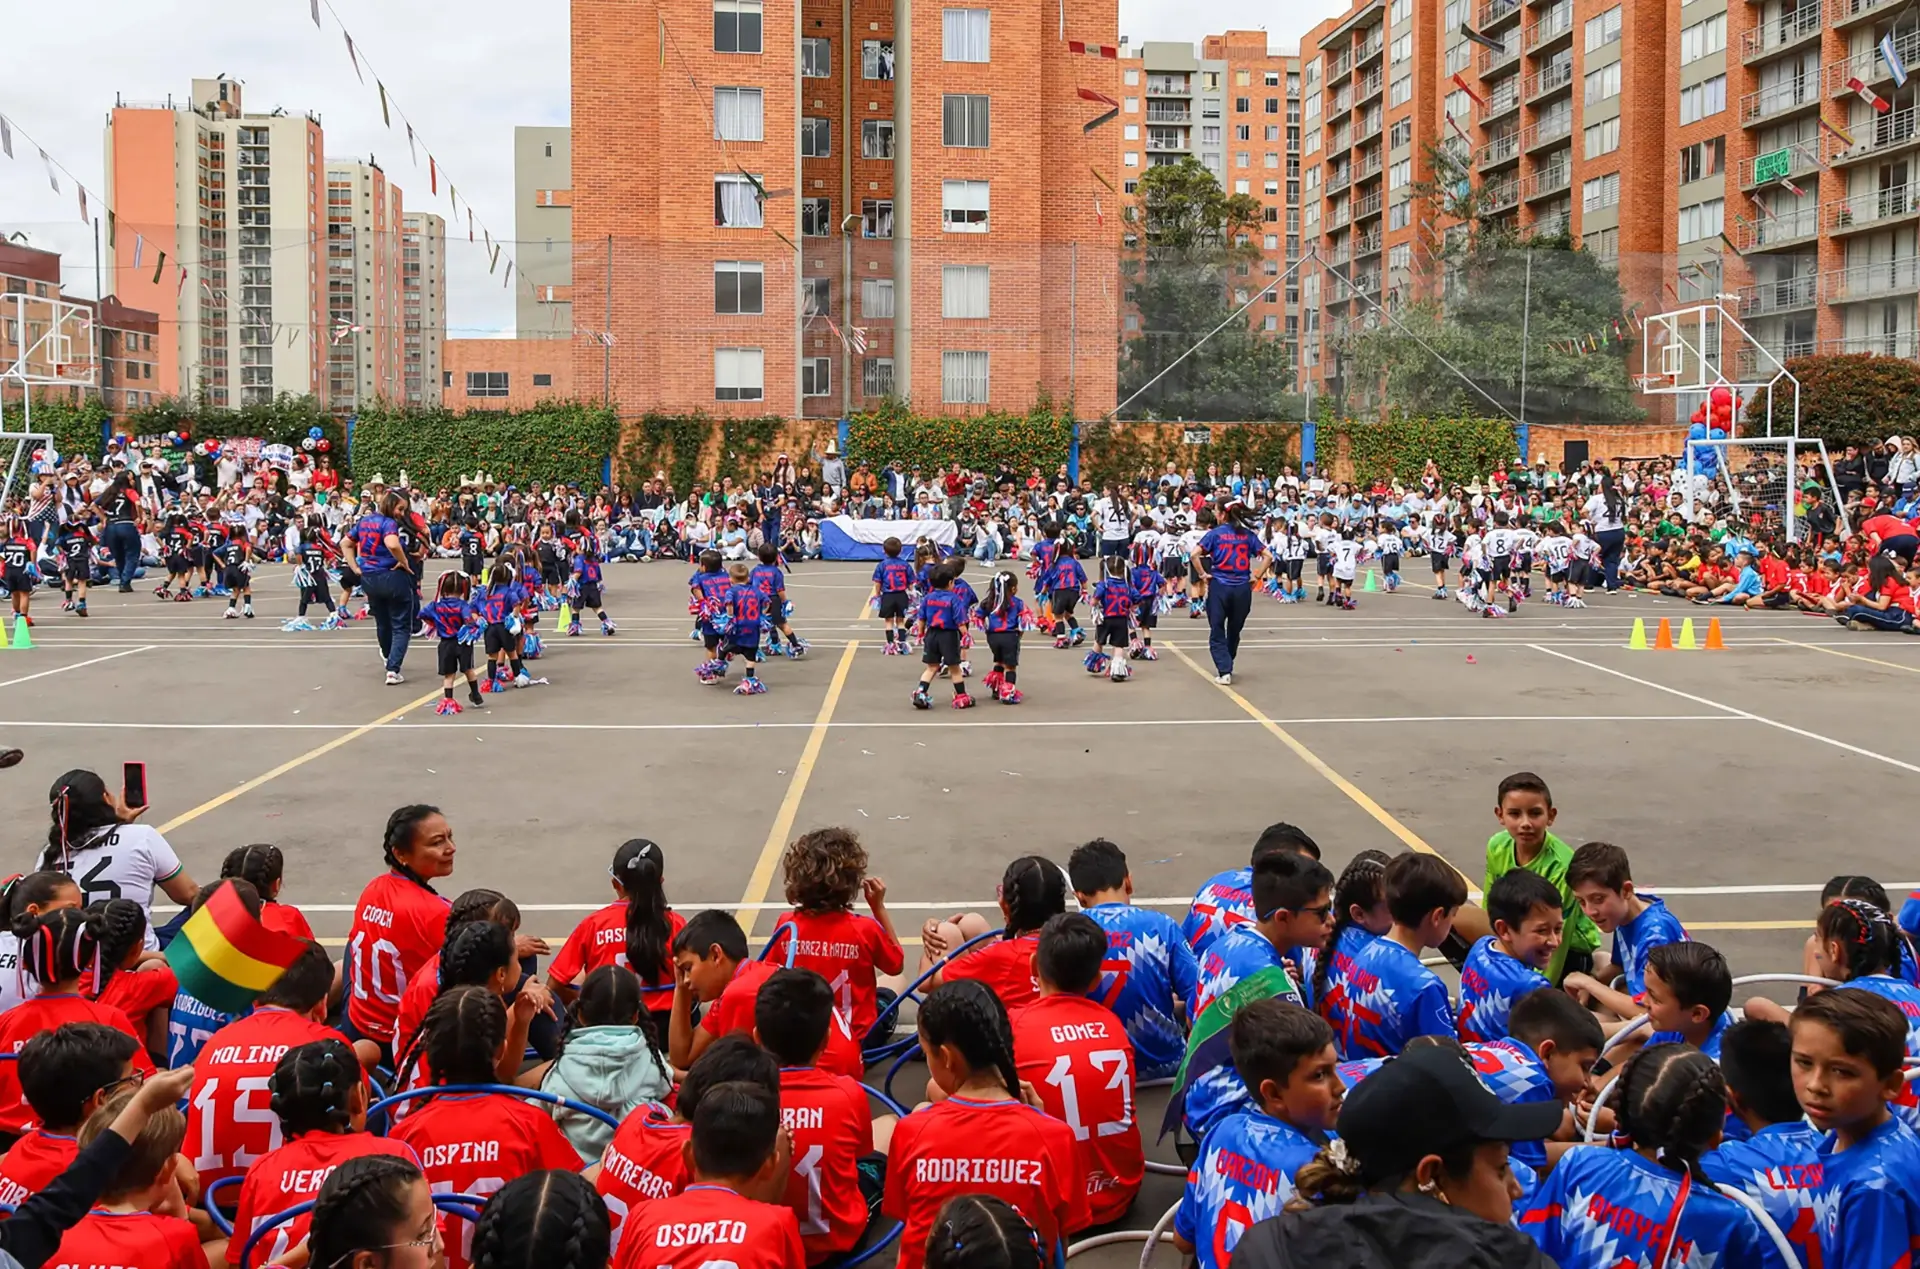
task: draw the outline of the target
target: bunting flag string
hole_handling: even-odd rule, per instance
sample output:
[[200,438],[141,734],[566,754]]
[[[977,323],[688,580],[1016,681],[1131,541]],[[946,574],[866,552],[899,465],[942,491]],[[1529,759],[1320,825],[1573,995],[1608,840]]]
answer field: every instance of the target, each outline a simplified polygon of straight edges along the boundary
[[[59,161],[20,126],[18,121],[0,114],[0,155],[10,160],[16,159],[13,141],[15,130],[34,149],[43,165],[51,190],[56,194],[64,193],[60,178],[63,173],[76,189],[76,198],[82,223],[91,223],[92,207],[108,207],[108,200],[89,188],[72,171]],[[112,211],[108,209],[109,234],[112,230]]]

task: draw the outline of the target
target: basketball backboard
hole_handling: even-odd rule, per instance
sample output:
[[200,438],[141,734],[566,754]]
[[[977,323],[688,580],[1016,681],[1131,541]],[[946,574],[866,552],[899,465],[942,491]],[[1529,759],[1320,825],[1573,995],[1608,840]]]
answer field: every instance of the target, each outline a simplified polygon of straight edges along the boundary
[[[1707,303],[1648,316],[1642,326],[1642,372],[1632,377],[1636,389],[1647,394],[1705,398],[1717,386],[1731,389],[1745,410],[1748,402],[1756,407],[1767,434],[1799,435],[1799,384],[1775,353],[1748,332],[1741,322],[1718,303]],[[1749,427],[1755,414],[1745,411]]]
[[97,371],[93,305],[84,302],[16,293],[0,294],[0,380],[21,384],[25,388],[74,386],[97,387]]

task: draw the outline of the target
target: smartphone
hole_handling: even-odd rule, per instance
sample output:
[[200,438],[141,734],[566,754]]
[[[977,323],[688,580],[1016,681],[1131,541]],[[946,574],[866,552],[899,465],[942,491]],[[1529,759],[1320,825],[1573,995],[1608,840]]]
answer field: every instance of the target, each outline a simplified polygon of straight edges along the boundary
[[146,766],[145,762],[125,762],[123,766],[123,804],[130,808],[145,807],[148,803]]

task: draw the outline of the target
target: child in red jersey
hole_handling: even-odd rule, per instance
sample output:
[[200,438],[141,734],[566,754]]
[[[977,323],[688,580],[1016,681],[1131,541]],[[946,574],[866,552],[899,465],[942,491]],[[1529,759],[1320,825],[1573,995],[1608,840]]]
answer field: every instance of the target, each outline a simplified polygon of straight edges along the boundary
[[[879,1005],[876,974],[898,975],[904,966],[904,953],[884,903],[886,887],[882,878],[866,876],[869,859],[854,832],[837,826],[807,833],[790,844],[783,861],[786,877],[785,895],[795,909],[780,920],[766,957],[770,962],[820,973],[834,993],[835,1005],[864,1045],[883,1043],[893,1034],[889,1024],[883,1037],[872,1036]],[[855,897],[865,895],[871,918],[851,911]],[[895,992],[887,990],[888,1003]]]
[[[17,1055],[31,1038],[68,1022],[98,1022],[123,1032],[139,1041],[143,1039],[121,1010],[84,998],[79,990],[83,976],[93,965],[99,944],[87,915],[67,907],[20,919],[13,930],[19,938],[19,972],[40,985],[40,993],[0,1015],[0,1054]],[[36,1123],[36,1116],[23,1097],[17,1061],[4,1061],[0,1063],[0,1132],[20,1136]],[[142,1047],[133,1056],[134,1067],[144,1075],[156,1068]]]
[[589,1182],[573,1172],[548,1171],[517,1178],[490,1200],[474,1227],[475,1258],[493,1269],[606,1269],[612,1258],[610,1216]]
[[[418,1163],[410,1147],[366,1132],[369,1093],[352,1048],[338,1038],[310,1042],[288,1049],[275,1064],[268,1088],[282,1144],[260,1157],[246,1170],[233,1219],[235,1233],[226,1247],[226,1262],[238,1267],[246,1241],[262,1222],[279,1212],[316,1196],[327,1176],[344,1160],[370,1154],[396,1155]],[[310,1213],[279,1226],[256,1252],[256,1260],[277,1260],[307,1237]]]
[[[122,1163],[89,1212],[66,1232],[50,1262],[58,1266],[114,1266],[118,1269],[207,1269],[209,1257],[193,1224],[180,1216],[159,1214],[160,1210],[183,1211],[184,1201],[177,1173],[185,1130],[184,1117],[174,1108],[153,1111]],[[138,1089],[123,1089],[93,1113],[79,1135],[82,1150],[100,1137],[137,1096]],[[224,1253],[224,1240],[209,1245],[214,1255]]]
[[86,983],[82,990],[97,1002],[120,1009],[143,1038],[149,1055],[160,1061],[167,1052],[167,1017],[180,983],[160,952],[145,949],[148,921],[144,907],[131,899],[118,898],[91,905],[87,910],[90,925],[98,932],[100,979]]
[[304,1264],[316,1269],[375,1269],[446,1269],[448,1257],[439,1214],[426,1178],[412,1161],[392,1155],[368,1155],[343,1161],[324,1181],[315,1202]]
[[[252,1012],[214,1032],[199,1052],[188,1102],[187,1153],[204,1185],[245,1173],[253,1162],[284,1143],[270,1108],[269,1081],[281,1056],[292,1048],[322,1040],[344,1041],[346,1037],[325,1023],[333,967],[325,947],[311,943],[257,1003]],[[359,1063],[378,1058],[372,1046],[363,1041],[354,1046]]]
[[978,980],[949,983],[928,996],[919,1013],[919,1039],[934,1083],[946,1098],[903,1119],[892,1135],[883,1211],[904,1223],[898,1269],[919,1269],[937,1216],[949,1199],[964,1194],[986,1194],[1006,1200],[1033,1223],[1049,1258],[1068,1231],[1087,1225],[1085,1170],[1072,1129],[1023,1098],[1006,1009],[994,992]]
[[426,1013],[442,990],[440,966],[444,953],[461,927],[478,922],[489,922],[501,926],[511,935],[517,936],[522,917],[516,904],[496,889],[476,888],[459,893],[449,904],[441,946],[408,980],[396,1012],[394,1028],[394,1051],[396,1058],[406,1053],[417,1037]]
[[[730,912],[710,909],[694,916],[673,940],[677,979],[669,1032],[668,1056],[675,1067],[684,1070],[715,1040],[724,1035],[752,1030],[755,998],[760,986],[777,968],[770,961],[751,959],[746,935]],[[857,1078],[864,1072],[864,1060],[846,1020],[837,1010],[820,1063],[825,1069]],[[692,1006],[696,999],[709,1006],[696,1028],[692,1021]]]
[[792,1141],[792,1173],[784,1198],[799,1220],[808,1263],[815,1264],[860,1246],[883,1194],[886,1146],[897,1121],[891,1116],[871,1119],[865,1090],[854,1080],[817,1069],[815,1062],[825,1044],[836,999],[825,979],[811,969],[780,969],[761,986],[756,999],[755,1038],[779,1060],[782,1121]]
[[780,1071],[774,1057],[743,1034],[733,1034],[714,1042],[693,1065],[682,1083],[672,1113],[661,1107],[642,1107],[624,1119],[597,1164],[585,1171],[604,1201],[612,1219],[616,1252],[627,1215],[684,1190],[689,1180],[686,1158],[692,1119],[708,1089],[738,1082],[755,1083],[778,1096]]
[[603,907],[577,925],[549,965],[548,983],[558,997],[571,1002],[584,975],[607,964],[619,964],[636,972],[643,986],[646,1010],[654,1018],[656,1038],[666,1036],[674,985],[671,942],[686,921],[668,906],[663,885],[664,853],[656,843],[644,838],[629,839],[616,850],[609,872],[616,902]]
[[348,997],[345,1013],[346,1032],[355,1040],[364,1038],[384,1047],[386,1060],[391,1061],[396,1012],[408,980],[441,945],[447,920],[447,903],[431,886],[434,879],[452,875],[455,847],[452,830],[437,808],[423,804],[401,807],[390,815],[383,840],[383,855],[390,871],[370,881],[357,900],[347,946]]
[[[518,1074],[534,1018],[552,1007],[551,997],[544,985],[532,980],[522,985],[513,935],[500,925],[485,920],[470,922],[453,930],[438,962],[437,979],[440,996],[463,986],[481,987],[497,997],[510,1012],[504,1050],[495,1072],[496,1081],[510,1084]],[[403,1088],[432,1083],[424,1057],[425,1024],[411,1039],[397,1032],[397,1038],[403,1045],[395,1071]]]
[[92,1113],[124,1086],[136,1080],[131,1061],[139,1043],[122,1031],[96,1023],[68,1023],[33,1037],[21,1050],[16,1064],[25,1096],[39,1123],[0,1157],[0,1202],[16,1206],[43,1189],[69,1167],[78,1152],[77,1133]]
[[795,1213],[780,1201],[787,1184],[790,1162],[787,1136],[781,1129],[779,1096],[753,1083],[728,1083],[709,1090],[694,1115],[690,1147],[692,1182],[680,1194],[654,1202],[629,1215],[613,1265],[615,1269],[707,1269],[724,1264],[732,1269],[793,1269],[806,1261]]
[[1143,1148],[1133,1100],[1137,1068],[1135,1050],[1117,1014],[1086,996],[1099,982],[1107,950],[1106,931],[1090,917],[1076,912],[1050,918],[1040,933],[1035,961],[1041,996],[1013,1018],[1012,1031],[1018,1073],[1038,1094],[1043,1110],[1069,1127],[1083,1151],[1088,1224],[1104,1224],[1124,1216],[1139,1191],[1145,1172]]
[[[427,1098],[392,1129],[391,1138],[413,1148],[429,1181],[456,1193],[489,1196],[520,1175],[542,1169],[579,1170],[579,1156],[543,1108],[507,1094],[443,1094]],[[463,986],[444,993],[428,1012],[424,1033],[425,1052],[436,1086],[492,1083],[508,1046],[508,1014],[498,995],[479,987]],[[467,1226],[457,1245],[447,1248],[450,1269],[463,1269],[471,1263],[472,1230]]]
[[[944,965],[932,983],[971,979],[985,982],[1011,1012],[1033,1002],[1039,994],[1032,968],[1039,932],[1048,919],[1065,911],[1067,879],[1061,867],[1040,856],[1027,856],[1014,860],[1006,869],[1000,886],[999,905],[1005,922],[1001,940],[987,942],[956,957]],[[923,937],[923,947],[939,949],[930,955],[946,954],[958,945],[965,918],[956,918]]]
[[261,922],[268,928],[306,940],[313,940],[312,928],[298,907],[278,901],[284,878],[284,855],[279,847],[269,844],[254,844],[235,848],[229,852],[222,863],[220,878],[242,878],[252,884],[263,900]]

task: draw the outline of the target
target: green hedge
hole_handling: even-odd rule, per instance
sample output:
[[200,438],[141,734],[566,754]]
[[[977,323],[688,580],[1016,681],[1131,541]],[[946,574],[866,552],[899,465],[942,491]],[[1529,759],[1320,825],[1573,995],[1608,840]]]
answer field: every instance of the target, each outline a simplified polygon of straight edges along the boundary
[[917,415],[906,402],[892,401],[873,411],[849,416],[847,458],[850,464],[865,460],[877,468],[898,459],[907,469],[938,470],[957,460],[968,469],[991,472],[1003,466],[1020,473],[1037,466],[1049,474],[1069,458],[1073,427],[1070,405],[1058,405],[1043,392],[1027,412],[989,411],[962,417]]
[[298,450],[316,425],[331,445],[327,452],[336,470],[351,475],[344,423],[326,411],[313,396],[282,394],[273,403],[228,409],[206,406],[184,398],[165,398],[128,414],[125,424],[117,425],[115,431],[131,436],[160,435],[170,431],[183,431],[193,442],[234,437],[258,437],[267,443],[289,445]]
[[[1891,435],[1910,435],[1920,430],[1920,364],[1900,358],[1859,354],[1837,354],[1790,359],[1785,367],[1801,385],[1799,435],[1824,439],[1831,453],[1849,445],[1875,445]],[[1783,382],[1771,399],[1772,435],[1793,434],[1792,388]],[[1755,432],[1765,431],[1767,394],[1757,392],[1747,408],[1747,428]]]
[[1344,437],[1356,480],[1369,482],[1377,477],[1408,482],[1417,480],[1429,458],[1435,461],[1446,482],[1463,484],[1485,479],[1491,472],[1508,467],[1520,454],[1511,421],[1487,418],[1411,418],[1394,416],[1383,422],[1340,421],[1321,431],[1322,469],[1331,468],[1334,436]]
[[1248,477],[1259,469],[1274,477],[1284,468],[1297,464],[1299,425],[1291,423],[1209,423],[1210,439],[1206,444],[1188,445],[1178,438],[1182,429],[1170,426],[1152,428],[1112,424],[1103,420],[1083,427],[1081,437],[1081,476],[1095,487],[1133,482],[1143,470],[1155,477],[1169,461],[1201,473],[1214,464],[1225,474],[1236,461]]
[[415,487],[431,491],[456,486],[461,476],[483,471],[496,483],[516,485],[572,483],[595,490],[603,483],[604,463],[617,443],[620,425],[614,412],[595,404],[554,401],[523,411],[478,411],[457,414],[446,410],[388,411],[378,407],[360,412],[354,434],[355,469],[367,476],[378,473],[392,483],[404,469]]
[[[33,401],[32,430],[53,435],[55,450],[64,458],[82,454],[97,460],[104,451],[105,425],[110,415],[98,397],[86,397],[77,402],[63,397],[52,397],[42,394]],[[18,402],[7,402],[6,414],[9,428],[21,426],[22,414]],[[0,461],[11,458],[10,452],[0,456]]]

